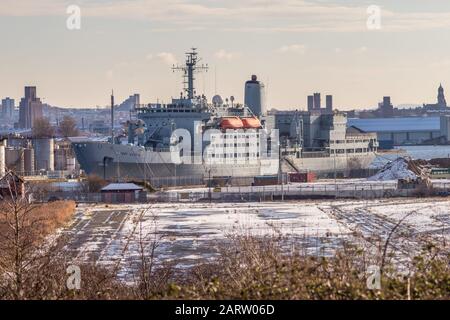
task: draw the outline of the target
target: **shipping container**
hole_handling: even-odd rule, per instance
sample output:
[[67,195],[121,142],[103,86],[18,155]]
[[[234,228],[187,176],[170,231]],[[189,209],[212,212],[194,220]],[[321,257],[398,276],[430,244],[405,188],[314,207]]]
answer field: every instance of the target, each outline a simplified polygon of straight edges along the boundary
[[316,177],[315,173],[311,172],[306,172],[308,173],[290,173],[288,174],[290,183],[309,183],[314,182],[316,181]]

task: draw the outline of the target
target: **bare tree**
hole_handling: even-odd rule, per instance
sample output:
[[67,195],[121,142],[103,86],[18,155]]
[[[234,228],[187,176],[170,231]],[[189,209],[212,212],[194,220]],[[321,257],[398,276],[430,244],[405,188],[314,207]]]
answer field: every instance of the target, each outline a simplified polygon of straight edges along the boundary
[[[31,203],[32,190],[30,186],[26,186],[21,178],[10,171],[2,180],[3,191],[0,202],[0,296],[13,299],[24,299],[35,296],[39,297],[43,288],[60,288],[65,286],[52,283],[53,280],[43,276],[54,269],[56,279],[58,273],[55,267],[58,255],[62,252],[61,247],[62,243],[58,239],[52,240],[48,239],[49,233],[60,225],[61,221],[71,216],[66,207],[56,203],[57,211],[53,210],[57,214],[49,214],[50,207]],[[75,204],[71,204],[73,209]]]
[[28,196],[21,186],[22,182],[17,180],[15,174],[9,173],[4,180],[8,186],[8,193],[3,198],[0,207],[0,271],[2,275],[7,277],[6,283],[10,286],[9,291],[13,293],[14,297],[18,299],[22,298],[23,292],[24,275],[28,267],[34,262],[37,242],[39,235],[35,230],[40,221],[33,219],[32,215],[33,207],[29,201]]
[[97,175],[93,174],[88,176],[81,186],[82,191],[88,193],[95,193],[100,192],[102,188],[106,186],[109,183]]
[[54,129],[50,123],[49,119],[47,118],[38,118],[40,119],[36,119],[33,125],[32,132],[34,138],[49,138],[53,136],[54,136]]
[[70,137],[74,137],[79,135],[79,130],[78,130],[76,122],[74,118],[70,116],[64,116],[62,121],[60,122],[59,127],[60,132],[62,136],[66,138]]

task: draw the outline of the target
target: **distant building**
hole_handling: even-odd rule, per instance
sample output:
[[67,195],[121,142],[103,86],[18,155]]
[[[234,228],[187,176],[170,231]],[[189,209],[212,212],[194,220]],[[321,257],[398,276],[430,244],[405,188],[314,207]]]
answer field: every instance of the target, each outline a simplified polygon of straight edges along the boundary
[[385,96],[382,103],[379,103],[378,112],[380,117],[385,118],[390,118],[394,116],[394,108],[391,102],[391,97],[387,96]]
[[444,110],[448,108],[445,96],[444,89],[442,86],[442,84],[439,85],[438,92],[437,103],[435,104],[424,104],[424,108],[427,110]]
[[314,109],[316,110],[320,110],[321,108],[321,94],[319,93],[314,93]]
[[313,95],[309,95],[307,99],[308,109],[308,111],[318,113],[318,112],[323,113],[329,113],[333,111],[333,99],[332,95],[327,95],[326,98],[326,108],[324,109],[322,108],[321,99],[321,93],[314,93]]
[[328,111],[332,111],[333,109],[333,96],[331,95],[327,95],[326,98],[326,110]]
[[37,97],[36,92],[36,87],[25,87],[25,96],[21,100],[19,108],[19,128],[24,129],[32,129],[36,120],[43,117],[43,106],[41,100]]
[[307,99],[308,107],[308,111],[312,111],[314,108],[314,97],[315,96],[312,95],[308,96],[308,101]]
[[132,95],[123,102],[118,106],[117,111],[129,111],[134,109],[135,107],[135,106],[140,104],[140,96],[139,94],[136,94]]
[[103,120],[94,120],[89,126],[89,131],[95,133],[106,135],[110,134],[111,128],[109,124],[108,124]]
[[3,99],[1,104],[2,106],[1,112],[2,116],[2,118],[7,119],[12,119],[13,117],[15,106],[15,100],[8,97],[4,99]]

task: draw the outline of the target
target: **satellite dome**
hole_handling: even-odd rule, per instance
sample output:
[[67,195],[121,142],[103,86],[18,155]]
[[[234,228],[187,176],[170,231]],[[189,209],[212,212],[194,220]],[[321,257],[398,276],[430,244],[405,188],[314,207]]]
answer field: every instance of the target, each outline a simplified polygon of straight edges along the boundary
[[223,100],[221,96],[219,95],[215,95],[212,100],[212,103],[215,105],[221,105],[223,104]]

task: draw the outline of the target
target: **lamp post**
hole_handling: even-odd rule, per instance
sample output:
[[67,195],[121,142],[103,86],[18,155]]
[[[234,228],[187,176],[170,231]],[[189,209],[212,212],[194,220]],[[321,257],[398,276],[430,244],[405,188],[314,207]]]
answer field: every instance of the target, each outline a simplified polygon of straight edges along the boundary
[[209,179],[208,177],[209,193],[209,203],[212,203],[212,199],[211,186],[211,169],[210,167],[208,171]]
[[337,198],[337,192],[338,194],[337,185],[337,175],[336,158],[336,153],[337,149],[334,149],[334,180],[335,188],[334,186],[335,190],[335,198]]

